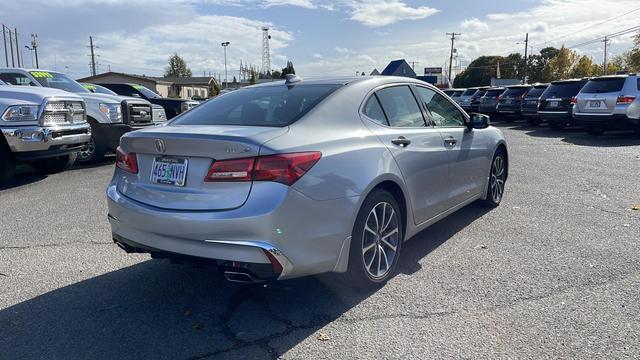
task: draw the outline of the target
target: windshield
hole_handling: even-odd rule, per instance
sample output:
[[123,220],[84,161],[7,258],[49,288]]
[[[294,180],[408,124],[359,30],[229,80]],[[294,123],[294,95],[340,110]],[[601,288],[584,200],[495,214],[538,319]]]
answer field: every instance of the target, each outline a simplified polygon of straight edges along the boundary
[[543,96],[548,97],[553,97],[555,96],[560,97],[571,97],[577,95],[581,88],[582,87],[581,82],[578,81],[574,82],[564,82],[552,84],[544,91]]
[[624,85],[626,78],[604,78],[602,79],[595,79],[591,80],[582,88],[581,93],[602,93],[617,92],[621,91]]
[[94,93],[105,94],[112,95],[116,95],[117,97],[117,94],[109,89],[99,85],[84,83],[82,83],[82,86],[88,90]]
[[74,93],[89,93],[90,91],[85,88],[79,83],[64,74],[60,73],[45,71],[33,71],[29,73],[43,86],[46,87],[55,88]]
[[233,125],[256,126],[286,126],[297,120],[337,88],[340,85],[298,85],[293,87],[279,86],[273,86],[242,89],[215,98],[177,118],[170,125]]
[[160,98],[160,95],[145,87],[146,86],[138,85],[132,85],[133,88],[143,94],[145,97],[150,98]]
[[534,87],[525,95],[528,97],[540,97],[546,88],[547,87]]

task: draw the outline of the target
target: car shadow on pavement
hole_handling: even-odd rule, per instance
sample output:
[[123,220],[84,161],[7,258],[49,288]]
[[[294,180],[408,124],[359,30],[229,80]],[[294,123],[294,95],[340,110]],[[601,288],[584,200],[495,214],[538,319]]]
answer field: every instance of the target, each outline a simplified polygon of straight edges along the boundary
[[47,175],[40,174],[28,165],[24,164],[23,166],[22,164],[17,166],[15,175],[9,180],[5,183],[0,185],[0,191],[5,190],[16,188],[38,182],[47,178]]
[[[149,260],[54,290],[0,311],[0,358],[13,359],[45,358],[50,359],[139,359],[260,358],[275,358],[313,335],[313,341],[322,341],[322,336],[315,333],[373,294],[375,292],[356,292],[343,285],[336,275],[324,275],[279,282],[266,286],[251,286],[229,283],[214,269],[171,264],[164,260]],[[460,230],[486,213],[488,208],[475,204],[463,209],[420,233],[407,243],[400,265],[400,272],[413,273],[420,269],[418,262]]]

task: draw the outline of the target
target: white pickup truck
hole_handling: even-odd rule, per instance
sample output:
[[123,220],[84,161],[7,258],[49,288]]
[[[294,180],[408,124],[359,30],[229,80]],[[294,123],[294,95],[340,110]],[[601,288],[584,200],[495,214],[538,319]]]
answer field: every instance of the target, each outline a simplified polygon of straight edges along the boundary
[[75,161],[77,152],[86,146],[91,137],[91,130],[86,118],[86,110],[85,103],[81,97],[61,90],[38,87],[22,87],[10,86],[0,81],[0,183],[6,182],[13,176],[17,162],[24,161],[41,173],[53,173],[63,171]]
[[120,137],[127,132],[154,125],[152,107],[150,102],[146,100],[127,97],[93,93],[65,74],[58,72],[39,69],[5,68],[0,68],[0,80],[12,85],[19,85],[55,88],[73,93],[81,97],[86,103],[87,120],[91,126],[92,136],[88,146],[79,153],[77,161],[81,163],[95,163],[102,160],[106,152],[114,152],[119,144]]

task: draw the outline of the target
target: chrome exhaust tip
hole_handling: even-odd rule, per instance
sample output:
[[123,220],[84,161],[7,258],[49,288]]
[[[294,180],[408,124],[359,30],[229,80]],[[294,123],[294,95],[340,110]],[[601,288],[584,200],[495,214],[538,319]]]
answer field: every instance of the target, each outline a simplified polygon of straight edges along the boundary
[[233,271],[224,271],[224,275],[227,281],[239,283],[249,284],[260,283],[265,282],[263,281],[255,278],[251,275],[249,273]]

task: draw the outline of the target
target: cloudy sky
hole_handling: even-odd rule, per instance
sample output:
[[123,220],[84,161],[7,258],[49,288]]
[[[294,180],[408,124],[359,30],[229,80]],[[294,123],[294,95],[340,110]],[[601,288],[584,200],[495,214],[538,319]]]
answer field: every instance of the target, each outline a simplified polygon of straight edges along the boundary
[[[523,52],[525,46],[520,44],[528,31],[534,52],[545,46],[574,45],[640,24],[640,3],[636,0],[521,0],[515,1],[493,0],[421,0],[154,0],[22,0],[4,2],[0,9],[0,22],[18,28],[25,65],[31,65],[29,51],[24,48],[30,33],[38,33],[40,44],[39,54],[41,67],[66,71],[75,78],[89,75],[88,43],[90,34],[98,48],[99,72],[106,71],[109,66],[114,71],[160,76],[170,54],[176,52],[183,56],[195,74],[224,72],[224,62],[221,42],[229,41],[228,53],[229,79],[237,70],[240,60],[261,66],[261,26],[269,25],[272,38],[270,45],[273,68],[282,68],[288,58],[292,60],[298,73],[304,75],[349,75],[359,71],[369,72],[374,68],[382,69],[390,60],[401,58],[418,62],[415,70],[428,66],[442,66],[447,62],[450,43],[445,33],[453,31],[463,33],[455,45],[463,65],[479,55],[505,55],[511,52]],[[575,48],[580,52],[593,56],[596,62],[602,62],[603,43],[596,43]],[[612,39],[611,53],[615,55],[631,46],[631,34]]]

